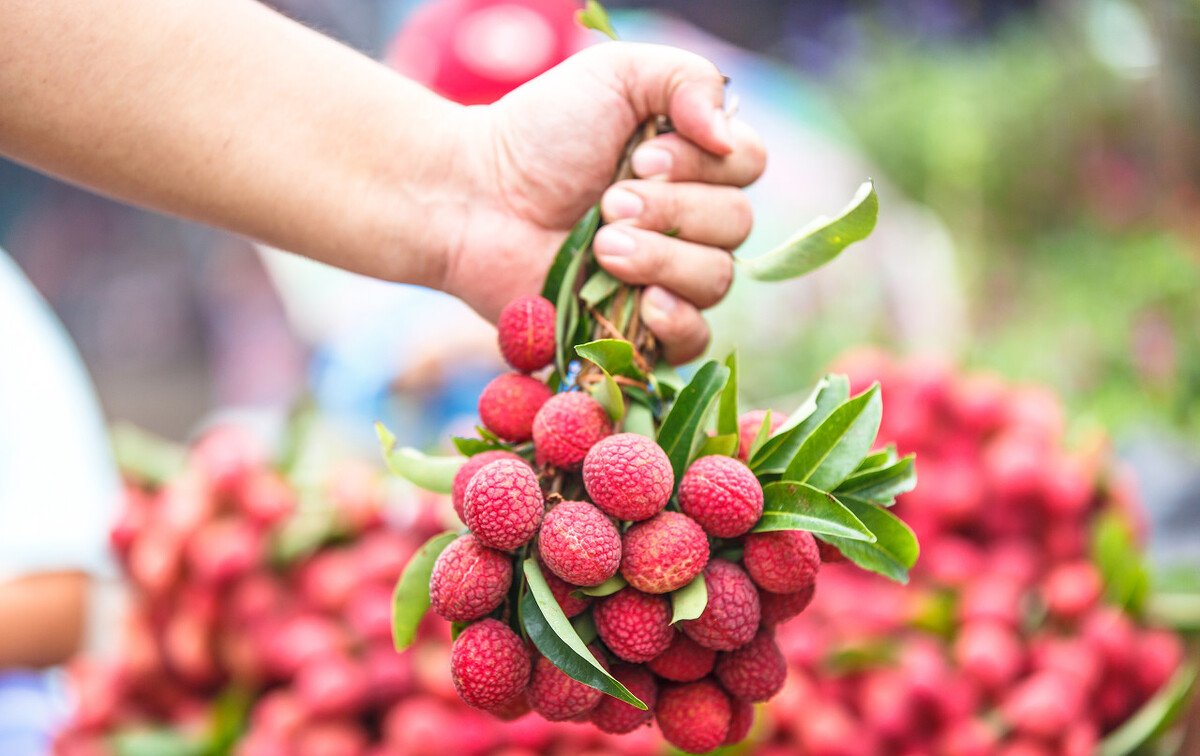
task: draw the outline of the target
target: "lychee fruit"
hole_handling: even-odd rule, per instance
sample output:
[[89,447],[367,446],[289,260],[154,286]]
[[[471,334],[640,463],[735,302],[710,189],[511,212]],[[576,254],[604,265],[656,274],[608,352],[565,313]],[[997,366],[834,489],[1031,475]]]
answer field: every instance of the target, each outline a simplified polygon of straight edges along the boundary
[[674,476],[670,461],[663,449],[653,440],[635,433],[620,433],[600,440],[588,451],[583,464],[583,479],[588,494],[594,504],[612,517],[624,521],[639,521],[651,517],[663,509],[670,497],[674,486]]
[[500,450],[492,450],[479,453],[471,457],[460,467],[453,480],[452,487],[452,502],[454,509],[460,520],[465,523],[464,505],[466,490],[471,479],[477,471],[488,463],[502,459],[522,461],[519,456],[511,452]]
[[621,558],[621,539],[616,527],[599,509],[585,502],[567,501],[555,505],[545,516],[538,539],[539,553],[544,564],[556,575],[570,584],[578,586],[593,586],[601,584],[616,574]]
[[757,590],[748,575],[734,563],[720,559],[713,559],[704,572],[708,597],[706,608],[698,618],[680,623],[685,633],[702,646],[721,651],[730,651],[745,645],[754,637],[761,619],[761,609]]
[[544,511],[544,499],[537,476],[524,461],[501,459],[484,465],[472,478],[466,492],[464,510],[467,525],[484,546],[505,551],[516,549],[529,541],[538,530]]
[[[757,437],[763,422],[767,414],[766,410],[752,410],[741,415],[738,420],[738,428],[739,440],[738,457],[744,462],[749,462],[749,454],[752,446]],[[786,420],[785,414],[772,412],[768,436],[773,435]]]
[[605,409],[589,395],[579,392],[570,392],[554,395],[538,410],[533,420],[532,434],[538,460],[559,468],[571,470],[579,468],[591,448],[602,439],[610,435],[612,431],[611,421]]
[[711,678],[696,682],[668,686],[660,691],[655,711],[656,720],[665,739],[677,748],[690,753],[705,753],[723,744],[728,734],[732,716],[732,705],[727,695]]
[[487,712],[501,721],[509,722],[514,721],[529,713],[531,709],[526,691],[522,691],[521,693],[491,709]]
[[1000,709],[1003,717],[1019,732],[1039,738],[1051,739],[1060,734],[1072,723],[1078,720],[1085,712],[1086,706],[1081,693],[1070,677],[1053,671],[1042,671],[1034,674],[1015,686],[1001,703]]
[[621,574],[630,585],[644,592],[658,594],[671,592],[686,585],[702,572],[709,559],[709,545],[705,532],[696,521],[679,512],[663,511],[646,521],[635,524],[625,534],[622,541]]
[[787,667],[784,657],[770,631],[761,628],[749,643],[734,651],[719,654],[715,667],[715,675],[730,696],[750,701],[766,701],[780,691],[786,679]]
[[602,692],[572,678],[543,656],[539,656],[534,666],[528,689],[528,697],[531,707],[548,721],[565,721],[590,712],[599,703]]
[[764,590],[759,592],[761,611],[761,622],[766,627],[774,627],[791,619],[803,612],[811,603],[815,593],[815,583],[806,589],[793,593],[779,594]]
[[719,455],[709,455],[696,460],[683,475],[679,489],[679,500],[683,512],[697,521],[709,535],[722,538],[735,538],[749,531],[762,515],[764,498],[761,485],[751,470],[742,461]]
[[593,617],[598,635],[611,652],[625,661],[635,663],[647,662],[665,651],[670,645],[675,634],[670,625],[671,617],[671,605],[666,598],[645,593],[627,587],[598,603],[593,610]]
[[578,615],[588,608],[592,601],[592,597],[584,595],[577,597],[572,594],[578,591],[578,587],[563,580],[549,570],[543,570],[543,575],[556,601],[567,618],[572,618]]
[[845,562],[846,558],[838,548],[824,541],[818,540],[817,544],[822,563],[834,563]]
[[731,697],[731,721],[724,745],[733,745],[742,741],[747,737],[753,725],[755,712],[753,702]]
[[483,425],[502,439],[517,442],[528,441],[533,435],[534,417],[554,394],[546,384],[531,377],[515,373],[499,375],[485,386],[479,397],[478,410]]
[[476,708],[488,710],[508,701],[525,689],[530,680],[531,665],[530,656],[519,636],[508,626],[494,619],[484,619],[465,628],[455,641],[451,653],[451,670],[454,687],[465,703]]
[[962,626],[953,646],[954,659],[960,668],[971,678],[988,690],[999,690],[1007,686],[1020,675],[1025,662],[1025,656],[1020,639],[1016,632],[999,622],[984,619],[971,621]]
[[821,563],[820,554],[814,537],[806,531],[786,530],[749,534],[744,541],[743,565],[753,581],[761,588],[770,592],[783,594],[800,592],[814,585]]
[[497,322],[498,340],[501,353],[507,363],[517,370],[528,373],[546,366],[553,360],[555,353],[555,326],[556,314],[554,305],[542,296],[522,296],[513,300],[503,308]]
[[476,536],[468,533],[461,536],[446,547],[438,557],[432,571],[429,590],[431,605],[438,615],[449,621],[467,622],[483,617],[500,605],[511,585],[512,565],[510,558],[501,552],[485,547]]
[[656,657],[648,662],[647,666],[656,674],[664,679],[676,682],[694,682],[707,676],[712,672],[716,658],[717,652],[711,649],[703,647],[682,632],[676,632],[669,647]]
[[647,710],[641,710],[615,697],[603,695],[599,703],[591,713],[591,721],[601,731],[612,734],[623,734],[628,733],[649,722],[652,717],[657,699],[658,686],[654,676],[643,665],[615,664],[609,672],[637,698],[647,705]]
[[1094,607],[1100,599],[1103,592],[1103,580],[1093,564],[1087,561],[1081,560],[1060,565],[1054,568],[1046,577],[1042,586],[1042,595],[1049,613],[1055,617],[1068,621],[1079,619]]

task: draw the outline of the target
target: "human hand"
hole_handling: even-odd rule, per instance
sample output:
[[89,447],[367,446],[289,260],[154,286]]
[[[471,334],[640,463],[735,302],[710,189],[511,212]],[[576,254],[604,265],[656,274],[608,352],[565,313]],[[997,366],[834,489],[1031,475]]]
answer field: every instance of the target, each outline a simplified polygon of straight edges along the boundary
[[[758,136],[746,125],[722,112],[724,80],[712,63],[686,51],[654,45],[608,43],[585,50],[490,106],[465,109],[454,155],[469,178],[460,206],[463,216],[448,250],[441,288],[463,299],[491,320],[507,302],[519,295],[537,292],[553,255],[574,223],[599,200],[605,224],[596,235],[594,249],[598,263],[621,281],[645,286],[642,320],[657,336],[669,361],[677,364],[700,356],[709,341],[709,330],[699,311],[716,304],[725,294],[734,276],[731,252],[749,233],[753,215],[741,188],[756,180],[765,166],[765,150]],[[631,164],[637,178],[609,186],[623,149],[639,124],[654,114],[669,115],[678,133],[657,136],[637,148]]]

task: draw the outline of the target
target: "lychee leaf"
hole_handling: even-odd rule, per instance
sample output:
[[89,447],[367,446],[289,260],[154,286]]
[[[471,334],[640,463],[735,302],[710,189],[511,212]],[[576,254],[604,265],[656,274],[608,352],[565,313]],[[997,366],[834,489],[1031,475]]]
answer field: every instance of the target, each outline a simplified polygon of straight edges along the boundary
[[1161,735],[1184,713],[1197,680],[1197,668],[1195,663],[1186,663],[1179,668],[1165,686],[1124,723],[1102,740],[1096,753],[1100,756],[1125,756],[1139,751],[1142,746],[1152,742]]
[[867,525],[833,495],[804,484],[787,481],[779,481],[764,486],[764,513],[751,532],[764,532],[784,530],[804,530],[816,534],[835,536],[847,541],[873,542],[875,536]]
[[854,472],[856,474],[872,470],[883,468],[893,464],[899,460],[894,444],[888,444],[884,449],[875,451],[864,458]]
[[739,438],[736,434],[726,434],[706,437],[695,455],[696,460],[703,456],[716,455],[732,457],[737,456]]
[[680,621],[693,620],[699,617],[706,607],[708,598],[707,588],[703,572],[685,586],[671,593],[673,612],[670,624],[674,625]]
[[434,563],[445,548],[459,536],[454,531],[446,531],[431,538],[416,551],[404,569],[395,586],[392,599],[392,633],[394,646],[398,652],[408,648],[415,638],[418,627],[430,604],[429,583]]
[[887,466],[869,469],[863,472],[854,473],[841,483],[834,491],[835,495],[851,494],[858,498],[880,505],[889,506],[895,502],[895,497],[913,490],[917,483],[917,474],[914,455],[911,454]]
[[823,540],[837,547],[845,557],[863,569],[874,572],[900,583],[908,583],[908,571],[916,562],[919,556],[919,545],[914,533],[907,525],[888,510],[848,496],[840,501],[848,509],[876,535],[873,544],[826,534],[819,535]]
[[612,26],[607,13],[603,6],[596,0],[587,0],[585,8],[576,12],[576,21],[583,27],[601,32],[612,39],[617,41],[618,37]]
[[578,592],[584,596],[599,597],[609,596],[619,591],[627,585],[626,580],[618,573],[599,585],[580,588]]
[[1092,528],[1090,548],[1091,559],[1102,577],[1105,599],[1109,604],[1128,610],[1136,615],[1142,612],[1149,589],[1149,574],[1132,531],[1120,514],[1110,511],[1097,518]]
[[622,282],[603,269],[598,269],[589,278],[580,290],[579,296],[588,306],[595,307],[615,293]]
[[646,376],[637,366],[634,357],[634,349],[632,343],[623,339],[601,339],[581,344],[575,347],[575,351],[579,356],[592,362],[611,375],[619,375],[639,380],[645,380]]
[[747,459],[753,459],[756,454],[769,439],[771,435],[772,420],[773,410],[767,409],[754,438],[748,450]]
[[636,401],[631,401],[628,407],[622,428],[623,432],[635,433],[654,440],[656,436],[653,412],[648,406]]
[[597,636],[597,632],[592,613],[587,611],[570,619],[572,626],[584,644],[589,644],[595,640]]
[[579,321],[579,303],[575,289],[584,262],[588,255],[588,247],[578,250],[570,260],[565,269],[555,302],[556,311],[555,328],[556,356],[556,367],[563,376],[568,374],[567,366],[570,361],[570,350],[575,341],[575,336]]
[[500,450],[508,450],[509,446],[503,443],[480,439],[465,437],[453,436],[452,442],[457,450],[464,456],[469,457],[489,451]]
[[865,239],[875,229],[878,213],[878,198],[873,182],[869,180],[860,186],[851,202],[834,218],[818,217],[779,246],[753,259],[741,261],[743,270],[752,277],[762,281],[782,281],[802,276],[824,265],[834,259],[850,244]]
[[829,375],[820,381],[806,400],[752,457],[750,467],[758,475],[783,473],[809,435],[836,409],[849,399],[849,380],[843,375]]
[[109,741],[112,752],[123,756],[202,756],[210,751],[210,745],[195,734],[186,734],[178,730],[164,727],[137,726],[116,732]]
[[395,448],[396,438],[381,422],[376,422],[375,426],[385,461],[393,473],[408,480],[421,488],[438,493],[451,493],[453,484],[453,480],[460,467],[465,463],[466,458],[461,456],[447,457],[430,456],[410,447]]
[[554,303],[558,301],[567,269],[572,261],[579,253],[590,245],[599,225],[600,214],[598,206],[592,206],[576,224],[561,245],[547,274],[543,285],[542,296]]
[[728,368],[714,361],[708,361],[699,369],[688,384],[682,389],[661,425],[658,436],[659,444],[667,454],[671,462],[677,486],[691,459],[693,450],[698,447],[704,436],[704,421],[717,396],[724,386],[728,376]]
[[717,419],[717,433],[721,435],[732,434],[736,437],[739,432],[738,421],[738,367],[737,352],[733,351],[728,356],[725,363],[729,370],[729,377],[724,388],[721,393]]
[[676,368],[668,363],[660,360],[653,370],[651,380],[656,392],[663,400],[669,400],[676,396],[685,384]]
[[833,490],[857,467],[875,442],[882,416],[882,401],[878,383],[836,409],[805,440],[782,475],[784,480],[806,482],[822,490]]
[[523,566],[529,589],[522,599],[521,609],[522,619],[526,632],[541,654],[571,678],[630,704],[643,711],[648,707],[607,672],[591,653],[555,599],[535,558],[525,559]]
[[594,399],[603,407],[614,424],[618,424],[622,422],[625,412],[625,402],[621,389],[609,373],[601,368],[603,379],[590,387],[589,392]]

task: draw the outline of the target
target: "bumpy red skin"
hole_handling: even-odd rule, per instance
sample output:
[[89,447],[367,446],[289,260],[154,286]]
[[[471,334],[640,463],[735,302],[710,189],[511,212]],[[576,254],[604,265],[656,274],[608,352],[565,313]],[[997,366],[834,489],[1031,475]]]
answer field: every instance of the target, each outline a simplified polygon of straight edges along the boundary
[[821,564],[820,554],[814,537],[809,532],[790,530],[750,534],[744,541],[743,565],[753,581],[762,589],[779,594],[795,593],[814,586]]
[[782,688],[787,676],[786,662],[770,631],[764,629],[759,631],[751,642],[735,651],[719,654],[714,670],[715,675],[727,692],[734,697],[752,702],[766,701],[778,693]]
[[532,433],[538,460],[562,469],[573,470],[580,467],[587,454],[595,444],[612,433],[611,421],[603,407],[588,395],[580,392],[570,392],[555,395],[544,404],[534,417]]
[[543,368],[553,360],[555,352],[555,306],[548,300],[539,296],[521,296],[507,304],[501,312],[497,322],[498,339],[500,351],[507,363],[517,370],[528,373]]
[[452,486],[452,503],[455,511],[460,520],[465,523],[464,505],[466,490],[471,479],[477,471],[488,463],[502,459],[508,459],[522,461],[518,455],[510,452],[499,450],[481,452],[469,458],[462,466],[456,474]]
[[430,582],[430,602],[436,614],[449,621],[471,621],[487,615],[501,603],[511,584],[512,566],[510,558],[501,552],[485,547],[474,535],[467,533],[455,540],[440,554],[433,567]]
[[745,739],[749,733],[754,721],[754,706],[751,702],[731,697],[731,721],[724,745],[733,745]]
[[528,376],[514,373],[497,376],[481,392],[478,404],[478,411],[483,425],[501,438],[516,442],[528,441],[533,435],[533,426],[536,415],[553,395],[551,389],[542,382]]
[[525,691],[523,689],[519,694],[495,707],[488,710],[488,713],[502,721],[510,722],[520,718],[527,714],[532,710]]
[[635,663],[643,663],[655,658],[669,647],[675,634],[670,625],[671,615],[671,603],[664,597],[647,594],[628,587],[598,603],[593,610],[593,617],[599,637],[613,654],[625,661]]
[[[764,419],[767,413],[763,410],[754,410],[745,413],[738,419],[739,442],[738,457],[744,462],[748,462],[750,449],[757,437]],[[768,437],[776,432],[781,425],[785,422],[786,418],[783,414],[773,412]]]
[[647,705],[647,710],[643,711],[625,702],[610,696],[604,695],[597,706],[591,713],[590,719],[600,731],[612,734],[626,734],[648,723],[652,717],[657,700],[658,686],[654,676],[644,667],[638,665],[616,664],[611,668],[611,674],[629,690],[637,698]]
[[704,572],[709,602],[699,618],[680,623],[684,632],[702,646],[721,651],[731,651],[746,644],[754,637],[761,619],[761,609],[758,592],[753,583],[741,568],[727,560],[713,559]]
[[588,452],[584,460],[582,472],[585,486],[589,496],[595,505],[614,518],[625,521],[639,521],[652,517],[663,509],[670,497],[674,486],[674,475],[669,459],[663,450],[655,441],[635,433],[621,433],[600,440]]
[[544,498],[536,475],[530,467],[522,461],[502,459],[487,464],[472,477],[465,496],[464,509],[466,524],[484,546],[504,551],[513,550],[527,543],[538,530],[543,518]]
[[805,610],[812,601],[815,593],[815,584],[808,588],[798,592],[786,594],[778,594],[767,591],[760,591],[761,622],[764,627],[775,627],[797,616]]
[[484,619],[465,628],[453,644],[451,655],[451,670],[454,686],[462,700],[475,708],[489,710],[507,702],[526,688],[530,681],[531,665],[529,654],[521,640],[508,626],[494,619]]
[[568,501],[559,503],[546,514],[539,536],[539,553],[544,564],[556,575],[567,582],[577,586],[593,586],[601,584],[616,574],[621,558],[621,539],[616,527],[599,509],[585,502]]
[[587,596],[580,598],[570,595],[579,588],[563,580],[549,570],[544,570],[543,575],[554,597],[567,618],[572,618],[578,615],[588,608],[592,602],[592,598]]
[[704,530],[694,520],[678,512],[664,511],[650,519],[632,526],[625,534],[622,540],[621,574],[630,585],[644,592],[657,594],[668,593],[686,585],[702,572],[709,559],[709,545]]
[[818,541],[817,544],[822,563],[837,563],[846,561],[845,557],[838,548],[823,541]]
[[708,676],[713,670],[717,652],[700,645],[682,632],[676,632],[670,646],[662,653],[646,664],[656,674],[664,679],[676,682],[693,682]]
[[528,690],[528,696],[531,707],[548,721],[565,721],[587,713],[595,708],[603,694],[599,691],[573,679],[544,657],[539,656],[534,667]]
[[732,707],[729,697],[713,680],[706,679],[698,682],[667,686],[660,691],[655,713],[660,730],[667,741],[681,750],[692,753],[705,753],[723,744],[728,734],[732,718]]
[[763,505],[763,490],[757,479],[747,466],[738,460],[720,455],[709,455],[696,460],[684,474],[679,487],[680,504],[683,512],[699,522],[706,532],[716,537],[729,538],[741,536],[750,530],[762,515]]

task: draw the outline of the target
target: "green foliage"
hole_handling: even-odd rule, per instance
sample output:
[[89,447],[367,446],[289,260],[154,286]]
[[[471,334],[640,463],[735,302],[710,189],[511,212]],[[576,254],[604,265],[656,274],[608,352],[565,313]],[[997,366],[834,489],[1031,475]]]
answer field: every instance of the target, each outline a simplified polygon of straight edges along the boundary
[[828,376],[820,382],[806,401],[788,419],[751,459],[750,467],[758,474],[783,473],[787,468],[805,440],[832,412],[849,399],[849,381],[843,376]]
[[658,443],[663,448],[671,462],[677,486],[692,457],[692,453],[702,442],[704,435],[704,421],[713,404],[728,378],[729,368],[714,361],[709,361],[698,370],[689,383],[682,389],[664,420],[658,434]]
[[785,480],[811,483],[815,488],[834,489],[859,465],[874,443],[882,417],[882,404],[878,383],[868,390],[838,407],[806,438],[782,475]]
[[697,619],[703,612],[707,604],[708,595],[706,582],[702,572],[685,586],[671,593],[671,600],[673,609],[672,618],[670,624],[675,624],[681,621]]
[[739,444],[739,438],[737,434],[725,434],[705,437],[696,453],[695,458],[712,455],[736,457]]
[[452,438],[452,442],[458,451],[465,457],[470,457],[480,453],[496,450],[508,450],[509,446],[501,442],[490,440],[456,436]]
[[764,532],[784,530],[804,530],[812,533],[839,537],[848,540],[874,541],[876,537],[866,525],[834,496],[802,483],[782,481],[764,485],[764,513],[751,532]]
[[603,269],[599,269],[593,273],[580,290],[579,295],[581,300],[590,306],[597,306],[614,294],[621,285],[620,281]]
[[[886,465],[871,467],[854,473],[836,487],[835,495],[851,495],[869,502],[885,506],[893,505],[896,496],[913,490],[917,483],[917,476],[914,455],[910,454],[901,459]],[[887,460],[886,454],[880,459]]]
[[578,221],[560,247],[545,278],[541,295],[553,303],[558,301],[560,292],[567,280],[567,270],[573,260],[588,248],[599,226],[600,216],[599,206],[594,206]]
[[635,361],[633,345],[627,340],[610,338],[592,341],[576,346],[575,351],[579,356],[592,362],[607,372],[613,375],[619,375],[639,380],[645,380],[645,375],[637,366]]
[[737,355],[736,351],[730,353],[726,360],[725,364],[729,371],[729,376],[720,397],[716,429],[718,434],[731,434],[736,438],[739,432],[738,421],[739,412],[738,403],[738,366]]
[[626,580],[618,573],[599,585],[595,586],[590,586],[579,589],[579,593],[587,596],[598,597],[602,597],[612,595],[624,588],[627,584]]
[[846,558],[862,568],[879,574],[901,583],[908,583],[908,571],[916,562],[919,555],[919,546],[915,535],[909,527],[888,510],[852,497],[846,497],[841,500],[843,505],[875,535],[875,540],[869,543],[827,534],[819,535],[822,539],[838,548]]
[[393,643],[398,652],[408,648],[415,639],[417,628],[430,604],[429,583],[434,563],[445,548],[459,536],[454,531],[446,531],[431,538],[415,552],[399,578],[394,589],[392,603],[392,625]]
[[376,422],[375,426],[385,461],[393,473],[408,480],[420,488],[439,493],[451,493],[454,477],[466,460],[464,457],[443,457],[429,456],[409,447],[395,448],[396,439],[393,433],[380,422]]
[[1138,752],[1141,747],[1153,741],[1170,727],[1186,709],[1195,688],[1197,669],[1193,662],[1182,666],[1168,683],[1136,713],[1117,729],[1108,735],[1099,745],[1098,756],[1124,756]]
[[114,756],[203,756],[209,752],[209,745],[192,736],[175,729],[163,727],[139,727],[121,731],[111,738],[110,742]]
[[576,21],[586,28],[598,31],[615,40],[619,39],[611,24],[607,13],[603,6],[596,0],[587,0],[584,8],[576,12]]
[[1138,614],[1142,613],[1149,591],[1149,573],[1130,527],[1118,512],[1107,512],[1095,520],[1091,537],[1090,551],[1092,560],[1101,574],[1105,589],[1105,599],[1113,605]]

